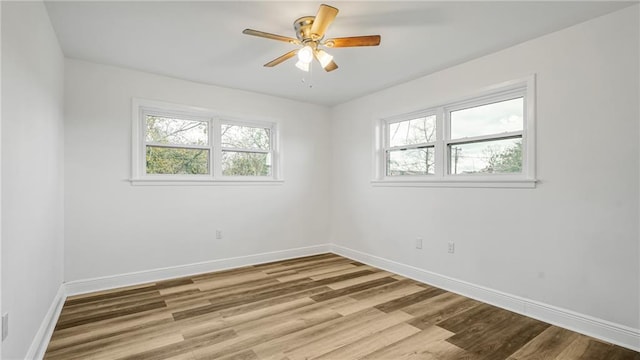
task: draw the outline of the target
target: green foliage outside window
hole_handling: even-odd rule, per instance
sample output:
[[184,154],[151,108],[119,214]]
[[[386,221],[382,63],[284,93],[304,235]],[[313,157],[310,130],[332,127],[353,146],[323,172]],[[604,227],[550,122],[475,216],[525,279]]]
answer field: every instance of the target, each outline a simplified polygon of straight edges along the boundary
[[147,146],[146,151],[146,170],[147,174],[182,174],[186,175],[209,174],[209,151],[201,149],[177,148]]
[[522,142],[518,141],[514,145],[499,152],[490,151],[488,155],[488,164],[482,172],[495,173],[518,173],[522,172]]

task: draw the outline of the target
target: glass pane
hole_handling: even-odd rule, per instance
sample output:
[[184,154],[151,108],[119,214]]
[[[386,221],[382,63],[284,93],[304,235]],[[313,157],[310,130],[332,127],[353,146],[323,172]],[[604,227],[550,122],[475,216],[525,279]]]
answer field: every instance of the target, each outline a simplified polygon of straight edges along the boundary
[[242,149],[249,149],[270,150],[270,129],[226,124],[222,124],[221,129],[221,137],[222,147]]
[[436,120],[435,116],[429,116],[420,118],[389,124],[389,143],[390,147],[435,142],[435,138]]
[[234,152],[230,151],[222,151],[222,173],[226,176],[269,176],[271,173],[271,157],[269,153]]
[[514,138],[463,144],[449,145],[450,157],[450,174],[456,174],[487,173],[520,173],[522,170],[522,138]]
[[206,121],[199,121],[153,116],[148,115],[146,118],[146,141],[164,144],[189,145],[208,145],[208,127]]
[[429,147],[425,148],[402,150],[396,150],[388,151],[387,156],[387,176],[408,175],[423,175],[434,174],[434,147]]
[[451,139],[455,139],[503,133],[523,130],[524,97],[514,99],[451,112]]
[[146,146],[146,170],[147,174],[209,174],[209,151],[205,149],[173,148],[153,146]]

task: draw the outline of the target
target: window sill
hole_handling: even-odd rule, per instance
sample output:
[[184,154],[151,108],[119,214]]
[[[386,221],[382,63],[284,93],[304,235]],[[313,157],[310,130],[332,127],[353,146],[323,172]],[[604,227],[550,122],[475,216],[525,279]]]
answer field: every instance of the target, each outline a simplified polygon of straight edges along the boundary
[[462,179],[435,179],[422,178],[418,179],[381,179],[371,181],[372,186],[383,187],[427,187],[450,188],[535,188],[538,180],[532,179],[472,179],[468,178]]
[[251,178],[247,179],[240,178],[226,179],[171,179],[164,178],[160,179],[127,179],[134,186],[245,186],[274,185],[282,185],[285,180]]

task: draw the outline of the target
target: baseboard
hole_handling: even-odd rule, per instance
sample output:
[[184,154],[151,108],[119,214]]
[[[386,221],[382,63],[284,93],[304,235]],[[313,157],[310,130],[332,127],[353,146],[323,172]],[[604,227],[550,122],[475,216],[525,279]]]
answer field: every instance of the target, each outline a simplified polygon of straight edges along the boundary
[[209,261],[183,265],[129,273],[82,280],[70,281],[65,284],[66,290],[66,294],[70,296],[104,290],[159,281],[169,279],[223,270],[281,260],[330,252],[330,246],[327,244],[319,245],[250,255]]
[[34,360],[39,360],[43,358],[50,339],[54,330],[56,324],[66,298],[65,289],[65,285],[61,284],[53,300],[51,305],[42,322],[31,344],[25,357],[25,359]]
[[331,252],[379,268],[434,286],[524,315],[561,327],[637,351],[640,351],[640,329],[635,329],[625,326],[553,306],[466,282],[366,253],[344,247],[339,245],[331,244]]

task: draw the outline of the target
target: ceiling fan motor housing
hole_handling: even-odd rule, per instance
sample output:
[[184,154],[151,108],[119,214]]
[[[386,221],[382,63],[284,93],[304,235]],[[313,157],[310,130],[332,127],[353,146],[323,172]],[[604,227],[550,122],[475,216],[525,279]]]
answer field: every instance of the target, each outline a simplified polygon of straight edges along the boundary
[[297,38],[303,43],[306,43],[312,41],[317,41],[321,39],[321,37],[318,37],[317,34],[312,34],[311,30],[315,17],[313,16],[305,16],[301,17],[294,21],[294,30],[295,28]]

